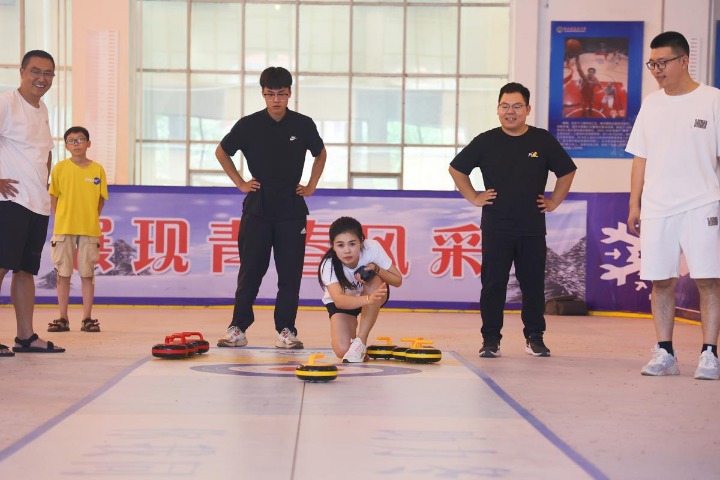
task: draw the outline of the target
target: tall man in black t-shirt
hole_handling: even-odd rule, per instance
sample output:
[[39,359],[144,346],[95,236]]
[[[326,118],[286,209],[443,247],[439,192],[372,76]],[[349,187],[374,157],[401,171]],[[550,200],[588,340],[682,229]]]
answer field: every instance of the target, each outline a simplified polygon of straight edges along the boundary
[[[500,356],[500,342],[509,273],[514,262],[516,275],[522,294],[522,318],[526,343],[526,352],[535,356],[550,357],[550,351],[544,343],[543,336],[546,326],[544,315],[544,282],[546,251],[545,213],[554,211],[567,196],[576,170],[575,164],[559,143],[548,131],[527,125],[526,118],[531,109],[529,89],[518,83],[508,83],[500,89],[498,115],[501,126],[478,135],[452,161],[449,171],[460,193],[474,206],[483,207],[481,220],[483,261],[481,273],[482,285],[480,303],[482,322],[483,346],[480,350],[480,357],[492,358]],[[486,191],[478,193],[472,185],[469,175],[476,166],[481,170]],[[544,195],[549,170],[558,177],[555,187],[549,198]]]
[[[292,77],[289,71],[281,67],[269,67],[261,74],[260,83],[267,108],[240,119],[223,139],[216,150],[216,155],[223,169],[239,190],[247,194],[244,200],[238,242],[240,262],[232,321],[225,335],[218,342],[219,347],[241,347],[247,345],[245,331],[254,321],[253,303],[269,266],[271,251],[274,257],[278,279],[278,291],[275,304],[274,319],[278,336],[275,343],[276,348],[302,349],[304,345],[298,340],[295,325],[304,258],[308,209],[303,197],[314,194],[325,164],[326,150],[312,118],[287,109],[291,95]],[[245,181],[240,175],[231,158],[239,149],[245,156],[252,179]],[[315,157],[307,185],[300,185],[307,150]]]

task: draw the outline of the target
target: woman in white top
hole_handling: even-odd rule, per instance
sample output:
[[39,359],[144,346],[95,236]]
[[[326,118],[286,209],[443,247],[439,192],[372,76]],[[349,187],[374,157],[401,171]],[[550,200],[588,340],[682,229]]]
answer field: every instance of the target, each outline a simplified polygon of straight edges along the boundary
[[387,301],[389,297],[388,285],[398,287],[403,283],[401,274],[379,242],[365,238],[361,224],[356,219],[349,217],[340,217],[330,225],[329,232],[331,247],[321,260],[318,275],[319,281],[324,290],[323,301],[329,313],[331,325],[331,338],[333,351],[345,363],[360,363],[364,361],[368,336],[377,319],[380,309]]

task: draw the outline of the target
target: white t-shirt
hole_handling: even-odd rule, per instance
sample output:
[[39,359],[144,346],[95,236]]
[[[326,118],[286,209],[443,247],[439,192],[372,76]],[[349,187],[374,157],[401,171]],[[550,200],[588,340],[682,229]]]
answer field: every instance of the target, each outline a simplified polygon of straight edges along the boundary
[[24,100],[17,89],[0,93],[0,178],[16,180],[20,183],[13,184],[19,193],[14,197],[5,198],[0,195],[0,201],[13,201],[38,214],[50,216],[50,199],[47,191],[48,181],[48,155],[54,147],[49,125],[47,108],[42,100],[38,109]]
[[672,216],[720,200],[720,165],[717,158],[720,154],[720,89],[701,84],[690,93],[674,96],[668,95],[662,89],[647,96],[644,100],[627,145],[626,151],[638,157],[647,158],[641,203],[641,218],[655,218]]
[[[366,239],[361,250],[358,265],[355,269],[351,269],[343,264],[343,270],[347,279],[353,286],[351,290],[345,289],[344,293],[347,295],[358,296],[362,295],[363,285],[355,280],[354,271],[361,266],[373,263],[386,270],[392,266],[392,261],[378,241],[370,239]],[[322,300],[324,304],[328,304],[334,301],[328,292],[327,285],[339,282],[334,270],[331,260],[326,260],[321,265],[320,270],[322,283],[326,286]]]

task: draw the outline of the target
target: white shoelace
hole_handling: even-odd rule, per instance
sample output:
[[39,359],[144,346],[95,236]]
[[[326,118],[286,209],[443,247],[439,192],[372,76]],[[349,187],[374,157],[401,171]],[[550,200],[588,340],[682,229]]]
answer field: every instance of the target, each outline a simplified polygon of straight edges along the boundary
[[713,369],[718,368],[718,360],[711,352],[707,355],[704,351],[700,358],[700,367],[702,368]]
[[673,356],[666,352],[662,349],[654,349],[650,351],[653,353],[653,357],[651,361],[652,364],[656,364],[669,365],[673,362],[674,358]]

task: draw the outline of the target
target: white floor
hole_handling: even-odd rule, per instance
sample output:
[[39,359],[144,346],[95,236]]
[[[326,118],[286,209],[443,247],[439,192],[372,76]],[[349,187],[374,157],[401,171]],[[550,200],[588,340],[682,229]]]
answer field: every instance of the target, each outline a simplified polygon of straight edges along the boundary
[[[34,354],[0,359],[3,382],[0,398],[0,478],[184,479],[450,479],[712,478],[720,468],[717,428],[720,382],[693,380],[700,339],[700,327],[677,322],[675,338],[681,361],[681,376],[669,378],[641,377],[638,370],[648,359],[654,333],[649,319],[613,317],[549,317],[546,340],[554,355],[546,359],[525,355],[517,315],[507,315],[502,359],[479,359],[478,314],[384,312],[373,333],[392,337],[425,336],[444,352],[440,363],[421,365],[384,360],[358,365],[340,365],[337,381],[310,384],[297,379],[293,370],[313,353],[324,353],[323,362],[337,362],[329,348],[326,313],[302,310],[298,319],[299,334],[308,347],[300,352],[273,349],[272,310],[258,310],[258,321],[248,331],[251,346],[239,349],[211,348],[208,353],[185,360],[162,360],[149,356],[152,345],[174,331],[201,330],[213,346],[227,324],[228,309],[97,308],[103,331],[99,335],[79,332],[71,317],[72,332],[44,335],[69,349],[64,355]],[[14,336],[9,309],[0,309],[0,341],[6,343]],[[51,319],[54,312],[39,308],[35,318]]]

